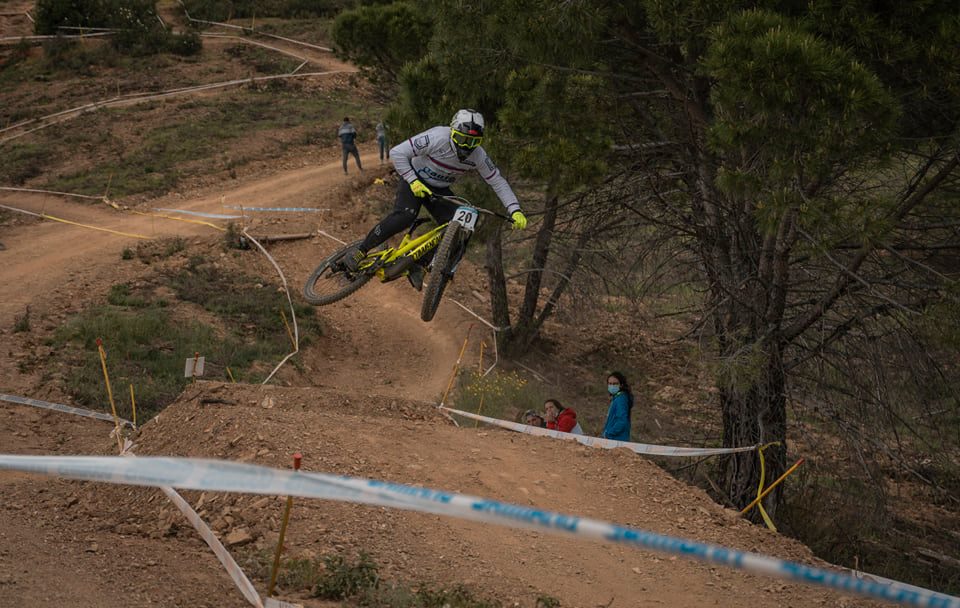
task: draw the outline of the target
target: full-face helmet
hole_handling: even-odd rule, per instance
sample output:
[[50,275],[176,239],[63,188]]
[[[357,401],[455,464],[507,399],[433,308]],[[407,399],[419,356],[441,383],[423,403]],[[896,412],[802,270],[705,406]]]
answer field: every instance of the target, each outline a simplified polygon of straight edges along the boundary
[[478,112],[471,109],[461,109],[456,113],[451,122],[451,142],[456,150],[459,158],[464,161],[482,142],[484,133],[484,117]]

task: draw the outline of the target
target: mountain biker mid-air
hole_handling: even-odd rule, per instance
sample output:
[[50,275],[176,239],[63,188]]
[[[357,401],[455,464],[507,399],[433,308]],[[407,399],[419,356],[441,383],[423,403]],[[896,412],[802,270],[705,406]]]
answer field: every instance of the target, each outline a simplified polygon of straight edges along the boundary
[[[388,156],[402,179],[397,188],[394,210],[378,222],[360,244],[342,259],[348,271],[356,272],[368,251],[413,225],[423,205],[439,224],[450,222],[458,206],[453,203],[430,195],[454,196],[449,188],[458,177],[471,170],[476,170],[486,183],[491,186],[510,215],[515,229],[525,229],[527,222],[516,196],[506,180],[481,146],[484,132],[484,120],[481,114],[471,109],[461,109],[455,115],[450,125],[433,127],[393,147]],[[421,264],[414,264],[409,275],[410,282],[419,290],[423,282],[423,265],[430,260],[421,260]]]

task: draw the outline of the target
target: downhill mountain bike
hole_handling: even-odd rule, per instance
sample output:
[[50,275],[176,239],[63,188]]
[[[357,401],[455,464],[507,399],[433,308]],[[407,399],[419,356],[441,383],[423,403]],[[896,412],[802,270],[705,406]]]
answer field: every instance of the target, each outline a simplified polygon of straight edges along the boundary
[[344,259],[361,241],[348,244],[327,257],[310,275],[304,287],[304,297],[311,305],[322,306],[342,300],[358,290],[375,276],[382,282],[388,282],[409,275],[413,266],[435,249],[421,309],[421,320],[431,321],[439,306],[444,290],[453,277],[466,249],[466,245],[475,228],[480,214],[496,216],[510,222],[514,221],[505,215],[475,207],[462,197],[437,195],[433,198],[446,200],[458,205],[450,221],[435,227],[421,235],[415,236],[416,227],[431,220],[418,217],[398,246],[371,250],[359,264],[356,272],[351,272],[344,266]]

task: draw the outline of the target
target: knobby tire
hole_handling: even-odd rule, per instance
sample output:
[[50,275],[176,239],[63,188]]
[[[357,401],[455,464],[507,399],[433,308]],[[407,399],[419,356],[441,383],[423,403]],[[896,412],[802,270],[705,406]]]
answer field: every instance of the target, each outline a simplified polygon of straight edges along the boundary
[[428,322],[432,320],[439,306],[444,290],[452,275],[452,267],[456,262],[455,255],[462,240],[463,230],[460,224],[451,222],[447,228],[440,244],[434,257],[428,283],[424,294],[421,311],[421,320]]
[[[359,245],[359,240],[338,250],[324,260],[310,275],[304,287],[303,294],[307,302],[315,306],[321,306],[333,303],[343,299],[357,291],[372,278],[372,274],[365,272],[359,272],[350,278],[345,271],[333,268],[332,264],[337,260],[350,248]],[[329,282],[331,290],[327,293],[316,293],[317,284],[320,280]]]

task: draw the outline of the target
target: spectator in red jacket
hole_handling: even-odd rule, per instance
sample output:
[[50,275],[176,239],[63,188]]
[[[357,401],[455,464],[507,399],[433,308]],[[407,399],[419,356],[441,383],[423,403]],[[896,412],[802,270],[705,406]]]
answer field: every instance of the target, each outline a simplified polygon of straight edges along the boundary
[[557,399],[547,399],[544,404],[544,417],[546,421],[546,428],[576,434],[584,434],[582,428],[577,421],[576,412],[570,408],[565,408]]

